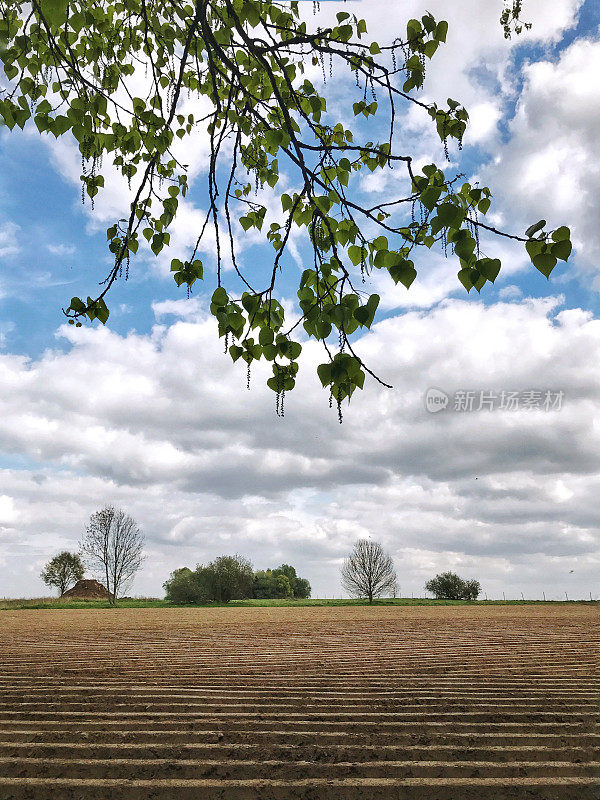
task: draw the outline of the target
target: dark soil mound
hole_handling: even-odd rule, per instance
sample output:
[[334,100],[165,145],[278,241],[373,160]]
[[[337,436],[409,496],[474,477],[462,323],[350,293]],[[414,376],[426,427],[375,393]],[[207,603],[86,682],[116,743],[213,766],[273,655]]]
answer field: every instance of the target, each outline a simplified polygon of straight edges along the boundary
[[110,594],[102,584],[95,580],[79,580],[71,589],[65,592],[62,597],[82,599],[110,599]]

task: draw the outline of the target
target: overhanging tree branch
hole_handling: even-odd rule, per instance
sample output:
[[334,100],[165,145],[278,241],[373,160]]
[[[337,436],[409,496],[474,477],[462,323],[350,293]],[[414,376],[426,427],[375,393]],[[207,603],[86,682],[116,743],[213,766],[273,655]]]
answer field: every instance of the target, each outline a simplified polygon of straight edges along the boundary
[[[524,243],[534,266],[546,276],[572,252],[568,227],[545,232],[543,220],[521,236],[483,223],[492,201],[490,189],[459,182],[434,163],[415,173],[411,154],[394,151],[400,104],[413,104],[428,112],[447,153],[451,140],[461,145],[468,119],[467,111],[451,98],[444,109],[416,97],[423,84],[426,63],[445,42],[448,24],[429,15],[407,21],[405,36],[385,46],[365,41],[366,23],[343,10],[332,27],[310,32],[297,4],[265,0],[198,0],[193,6],[178,0],[125,0],[116,6],[97,0],[91,15],[84,0],[17,0],[1,0],[0,57],[10,85],[0,92],[0,120],[10,128],[33,121],[41,133],[73,136],[83,157],[82,187],[92,201],[105,184],[100,165],[107,157],[134,187],[128,217],[107,228],[107,239],[114,261],[95,296],[73,298],[65,312],[71,323],[79,325],[83,317],[107,322],[109,289],[120,279],[145,239],[156,256],[170,246],[170,227],[188,190],[188,170],[173,153],[173,143],[204,127],[209,137],[208,207],[203,225],[187,259],[171,259],[174,281],[190,290],[205,274],[198,253],[210,222],[214,230],[217,285],[210,305],[231,358],[250,364],[263,358],[273,363],[268,383],[282,409],[284,393],[294,388],[302,346],[297,337],[300,323],[307,335],[322,342],[328,359],[318,367],[319,378],[338,405],[363,386],[366,373],[383,383],[356,352],[355,335],[373,325],[380,297],[357,290],[354,283],[379,269],[409,289],[417,274],[413,253],[442,244],[459,260],[458,278],[467,290],[480,290],[499,275],[500,261],[480,254],[478,230]],[[264,285],[238,258],[240,231],[262,231],[268,211],[261,190],[278,191],[284,170],[291,188],[278,196],[281,208],[264,235],[274,249],[273,264]],[[306,58],[325,73],[325,58],[354,77],[358,92],[352,103],[354,130],[328,113],[326,98],[306,76]],[[298,285],[300,321],[285,331],[285,313],[278,296],[278,281],[294,232],[304,233],[304,246],[313,253]],[[406,193],[386,196],[375,207],[364,204],[358,186],[364,173],[391,170],[397,165],[406,170]],[[213,110],[201,118],[181,111],[183,94],[209,101]],[[224,214],[234,272],[223,272],[220,221]],[[520,3],[513,3],[500,20],[505,27],[519,27]],[[386,130],[383,141],[366,140],[370,131]],[[380,106],[376,92],[383,93],[387,101]],[[218,189],[222,172],[226,191]],[[231,205],[239,201],[237,220]],[[258,197],[251,200],[252,182]]]

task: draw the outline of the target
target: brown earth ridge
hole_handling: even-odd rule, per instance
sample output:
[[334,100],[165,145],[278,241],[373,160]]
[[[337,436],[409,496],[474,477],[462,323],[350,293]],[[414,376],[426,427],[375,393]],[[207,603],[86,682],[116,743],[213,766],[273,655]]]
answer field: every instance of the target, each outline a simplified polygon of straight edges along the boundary
[[103,584],[96,580],[88,579],[83,579],[78,581],[72,588],[64,592],[60,597],[89,600],[110,599],[110,594]]
[[594,606],[393,607],[156,609],[0,611],[0,798],[15,800],[348,800],[596,800],[600,799],[600,612]]

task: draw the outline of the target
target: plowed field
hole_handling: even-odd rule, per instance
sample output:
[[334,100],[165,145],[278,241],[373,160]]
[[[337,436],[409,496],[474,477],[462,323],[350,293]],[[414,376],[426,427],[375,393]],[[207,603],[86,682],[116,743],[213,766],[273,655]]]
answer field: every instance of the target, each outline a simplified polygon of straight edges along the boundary
[[166,609],[0,611],[0,800],[318,800],[411,800],[600,799],[600,611],[592,606],[394,607]]

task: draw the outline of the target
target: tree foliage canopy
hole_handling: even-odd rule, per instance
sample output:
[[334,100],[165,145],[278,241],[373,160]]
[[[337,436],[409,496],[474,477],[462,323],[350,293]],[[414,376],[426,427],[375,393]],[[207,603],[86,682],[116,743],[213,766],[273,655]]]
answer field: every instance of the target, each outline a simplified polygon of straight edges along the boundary
[[251,592],[253,573],[252,565],[249,560],[239,555],[230,556],[224,555],[217,558],[206,567],[201,567],[197,570],[201,581],[206,585],[210,599],[219,602],[225,602],[250,596]]
[[[546,231],[544,220],[531,226],[523,236],[497,230],[483,221],[493,201],[489,187],[472,185],[430,163],[417,172],[410,153],[398,152],[396,129],[410,104],[424,108],[446,149],[452,140],[461,144],[469,118],[466,110],[451,97],[443,107],[419,100],[427,63],[446,39],[448,23],[428,13],[393,32],[393,42],[381,44],[368,40],[366,23],[348,11],[338,12],[335,26],[311,32],[296,2],[263,0],[0,0],[0,56],[9,84],[0,94],[0,123],[23,129],[30,118],[43,135],[74,137],[82,157],[82,195],[93,199],[104,188],[103,159],[110,160],[132,185],[131,213],[107,229],[108,248],[115,259],[98,292],[84,299],[74,296],[65,312],[74,325],[85,317],[107,323],[109,287],[128,274],[130,261],[142,244],[158,256],[170,243],[170,227],[189,188],[188,166],[175,154],[176,144],[200,128],[210,140],[206,217],[184,260],[172,258],[171,269],[176,285],[190,288],[205,277],[200,242],[213,229],[216,283],[210,307],[231,358],[248,364],[263,358],[273,365],[268,385],[277,395],[277,411],[282,414],[284,393],[294,388],[300,355],[299,326],[325,346],[325,360],[318,368],[318,376],[338,405],[363,385],[368,368],[353,347],[353,334],[371,327],[381,298],[364,291],[362,280],[377,269],[408,288],[416,278],[415,253],[424,248],[451,250],[458,263],[458,278],[467,290],[480,290],[499,275],[501,260],[481,252],[479,235],[483,230],[523,242],[534,266],[546,276],[572,252],[568,227]],[[298,285],[299,322],[286,322],[278,278],[289,266],[288,253],[291,235],[303,234],[310,256]],[[333,68],[350,71],[356,91],[338,120],[328,109],[327,97],[306,75],[314,66],[331,75]],[[385,196],[372,207],[360,201],[356,190],[361,174],[404,169],[404,192]],[[237,256],[240,237],[260,230],[274,251],[269,269],[245,268]],[[519,31],[520,1],[507,6],[501,20],[507,34]],[[207,114],[182,113],[183,102],[191,96],[209,104]],[[264,230],[268,199],[276,193],[278,217]]]
[[252,597],[259,599],[277,598],[304,599],[309,598],[311,593],[311,587],[308,580],[297,576],[296,570],[292,565],[284,564],[274,569],[256,571],[254,575]]
[[466,600],[476,600],[481,592],[481,588],[480,583],[476,580],[465,580],[460,578],[457,574],[450,572],[446,572],[437,575],[426,583],[425,588],[427,591],[433,593],[437,599]]
[[67,551],[63,551],[51,559],[45,566],[40,576],[45,583],[58,589],[60,595],[64,594],[71,585],[82,579],[85,572],[85,568],[79,556]]
[[167,600],[174,603],[198,603],[221,602],[250,598],[283,598],[297,599],[310,597],[311,590],[310,583],[305,579],[299,578],[294,567],[284,564],[273,570],[258,570],[254,573],[251,562],[239,555],[231,556],[223,555],[205,565],[199,564],[195,570],[183,568],[174,571],[164,585]]
[[222,555],[206,565],[199,564],[195,570],[183,568],[174,571],[164,585],[167,600],[177,603],[197,603],[220,602],[226,603],[238,599],[243,599],[251,596],[252,592],[253,574],[252,564],[245,558],[237,554],[233,556]]
[[190,604],[204,601],[200,599],[200,589],[193,570],[185,567],[173,571],[163,586],[168,601],[179,604]]

